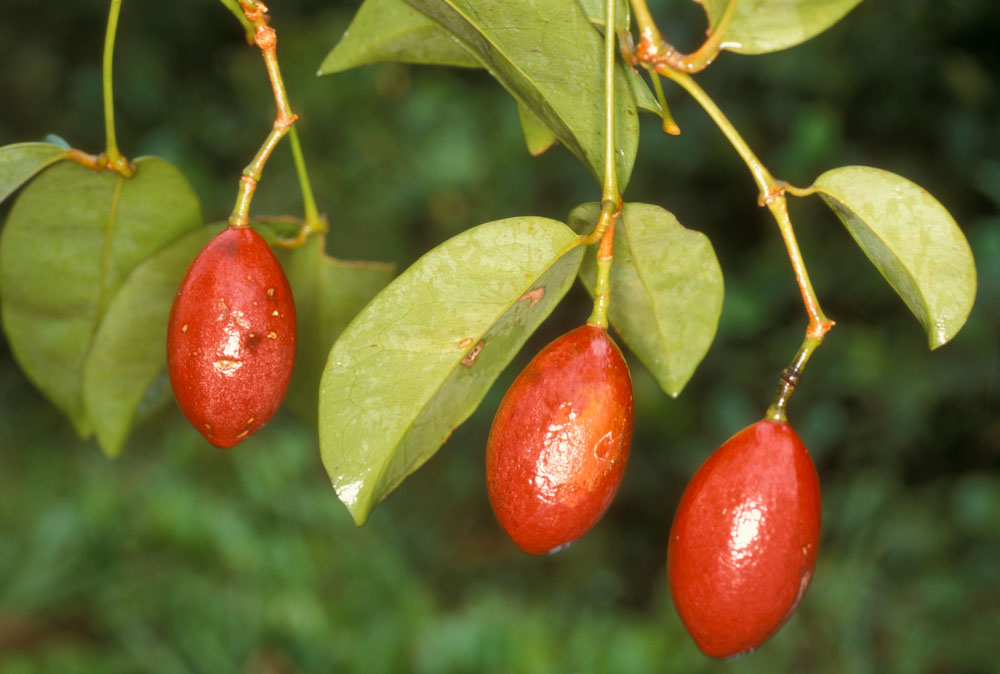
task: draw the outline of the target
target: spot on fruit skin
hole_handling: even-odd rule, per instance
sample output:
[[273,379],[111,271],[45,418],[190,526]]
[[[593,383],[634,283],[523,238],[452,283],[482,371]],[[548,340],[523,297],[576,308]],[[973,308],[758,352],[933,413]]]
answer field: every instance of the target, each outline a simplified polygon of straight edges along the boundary
[[167,338],[168,372],[177,402],[187,418],[212,444],[225,448],[234,446],[266,424],[281,404],[291,376],[295,357],[296,335],[295,311],[290,287],[278,261],[265,241],[249,227],[229,227],[212,239],[193,261],[181,283],[170,314]]
[[672,597],[680,617],[702,652],[714,657],[731,658],[754,649],[773,635],[794,611],[809,585],[816,559],[821,520],[820,489],[815,467],[801,439],[789,425],[764,419],[739,432],[714,452],[695,474],[682,496],[671,530],[668,549],[668,573]]
[[603,329],[585,324],[547,345],[524,369],[509,388],[497,412],[487,444],[486,468],[489,496],[496,517],[511,539],[525,551],[536,555],[551,552],[579,538],[596,523],[607,509],[624,475],[632,436],[633,396],[629,371],[620,351]]

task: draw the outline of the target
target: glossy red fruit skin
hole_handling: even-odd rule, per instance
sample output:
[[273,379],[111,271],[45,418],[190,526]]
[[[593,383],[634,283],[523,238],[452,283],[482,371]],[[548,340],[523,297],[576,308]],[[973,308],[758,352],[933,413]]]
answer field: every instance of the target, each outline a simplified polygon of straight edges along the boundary
[[191,264],[177,292],[169,318],[167,341],[168,371],[175,397],[184,415],[209,442],[221,448],[233,447],[268,422],[281,404],[293,370],[296,348],[296,317],[291,289],[279,262],[265,241],[250,227],[227,227],[209,242]]
[[792,614],[810,583],[817,555],[821,521],[821,503],[819,483],[815,467],[801,439],[787,423],[762,420],[737,433],[710,456],[687,486],[675,515],[668,547],[668,576],[673,600],[681,619],[701,650],[710,657],[729,658],[751,651],[775,633]]
[[497,519],[513,541],[527,553],[538,554],[548,553],[579,538],[598,521],[612,501],[624,474],[631,441],[633,421],[633,394],[629,371],[620,350],[603,329],[585,324],[550,343],[525,367],[508,390],[494,419],[487,445],[486,468],[489,497]]

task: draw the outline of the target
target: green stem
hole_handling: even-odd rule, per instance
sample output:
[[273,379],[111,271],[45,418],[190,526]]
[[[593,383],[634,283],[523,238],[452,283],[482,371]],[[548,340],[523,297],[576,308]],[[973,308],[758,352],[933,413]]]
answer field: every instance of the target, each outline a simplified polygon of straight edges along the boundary
[[107,167],[127,178],[134,176],[134,170],[126,158],[121,154],[117,145],[115,129],[112,79],[114,46],[121,5],[121,0],[112,0],[108,18],[104,47],[102,65],[102,78],[104,113],[106,137],[106,147],[103,159]]
[[596,229],[590,236],[595,239],[600,236],[600,244],[597,254],[597,269],[594,293],[594,308],[586,323],[606,329],[608,325],[607,314],[610,295],[610,271],[613,253],[614,224],[621,210],[621,197],[618,186],[615,158],[615,99],[614,76],[616,40],[612,27],[616,26],[615,11],[615,0],[606,0],[605,31],[605,157],[601,215]]
[[790,259],[809,319],[807,334],[822,337],[833,325],[833,321],[827,318],[822,310],[809,278],[788,214],[785,193],[787,183],[775,179],[711,98],[689,75],[675,71],[665,66],[659,66],[656,71],[681,85],[702,107],[724,134],[747,165],[759,190],[759,204],[767,206],[776,220]]
[[302,196],[305,225],[312,231],[328,231],[328,226],[320,214],[315,201],[302,150],[295,125],[289,129],[289,140]]
[[615,16],[616,4],[615,0],[606,0],[606,29],[604,33],[605,43],[605,127],[604,131],[605,139],[605,150],[604,177],[602,191],[602,202],[611,202],[617,204],[621,199],[619,191],[615,160],[616,139],[615,132],[615,91],[614,87],[616,46],[615,33]]
[[264,4],[253,0],[240,0],[240,5],[244,13],[255,29],[255,41],[262,53],[276,102],[277,112],[272,129],[252,161],[243,171],[234,209],[228,221],[231,227],[249,227],[249,212],[250,204],[265,165],[278,142],[288,133],[296,118],[291,109],[278,64],[276,53],[276,33],[268,24],[267,8]]
[[656,71],[678,83],[699,103],[724,134],[747,165],[759,190],[759,201],[761,205],[766,205],[774,217],[786,247],[788,254],[809,320],[804,341],[791,365],[784,371],[778,393],[767,412],[766,418],[783,423],[786,419],[786,409],[788,400],[797,386],[806,363],[834,324],[823,312],[810,280],[787,209],[786,190],[801,196],[809,193],[810,189],[793,188],[783,181],[776,180],[752,151],[746,142],[710,97],[689,75],[674,70],[664,65],[657,65]]

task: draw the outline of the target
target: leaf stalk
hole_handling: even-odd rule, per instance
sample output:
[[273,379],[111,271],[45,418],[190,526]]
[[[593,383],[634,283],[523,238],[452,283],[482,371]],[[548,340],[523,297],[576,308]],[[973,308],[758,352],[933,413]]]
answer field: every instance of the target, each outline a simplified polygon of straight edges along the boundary
[[114,45],[122,0],[111,0],[105,38],[102,63],[102,82],[106,145],[105,152],[100,156],[98,161],[101,167],[115,171],[124,177],[129,178],[134,175],[134,166],[121,153],[117,145],[114,118],[113,87],[113,63]]

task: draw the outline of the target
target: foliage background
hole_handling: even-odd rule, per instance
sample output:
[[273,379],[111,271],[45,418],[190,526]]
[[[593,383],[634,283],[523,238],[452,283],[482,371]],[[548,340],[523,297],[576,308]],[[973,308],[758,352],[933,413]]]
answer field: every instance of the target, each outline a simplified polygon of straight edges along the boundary
[[[858,162],[890,169],[924,185],[950,209],[970,239],[980,274],[976,308],[954,342],[930,354],[919,326],[819,200],[792,200],[792,213],[818,293],[838,325],[811,362],[790,414],[814,456],[824,488],[824,531],[815,581],[794,618],[758,653],[729,664],[709,661],[689,641],[669,601],[664,570],[667,531],[684,483],[713,448],[760,416],[802,336],[805,318],[779,238],[743,167],[708,120],[673,86],[666,90],[684,134],[670,139],[647,117],[628,200],[659,203],[713,240],[726,277],[726,298],[717,341],[681,398],[668,400],[638,363],[633,365],[638,415],[629,472],[610,512],[586,538],[555,556],[537,559],[518,552],[495,524],[486,498],[482,456],[490,419],[510,379],[539,347],[585,318],[589,301],[578,287],[542,328],[472,418],[358,530],[337,500],[320,465],[315,432],[286,413],[232,453],[211,449],[171,407],[141,425],[122,458],[108,462],[92,441],[79,442],[66,421],[31,387],[0,340],[0,671],[5,672],[754,672],[992,672],[1000,626],[1000,217],[999,5],[993,0],[864,2],[840,24],[801,48],[756,58],[724,54],[701,79],[776,175],[804,185],[828,167]],[[561,148],[532,160],[522,147],[513,101],[483,73],[384,64],[317,80],[314,72],[349,20],[357,4],[301,0],[272,4],[281,61],[319,198],[332,223],[330,250],[339,257],[392,260],[403,268],[428,248],[471,225],[510,215],[535,214],[559,218],[600,193],[583,169]],[[128,155],[157,154],[177,164],[195,185],[210,220],[228,215],[241,169],[266,135],[274,110],[260,58],[221,4],[125,2],[115,56],[119,142]],[[0,145],[55,133],[91,152],[103,147],[99,67],[106,3],[41,3],[6,0],[0,30]],[[298,192],[286,149],[267,166],[255,213],[297,213]],[[704,22],[693,2],[657,3],[667,37],[684,48],[696,47]]]

